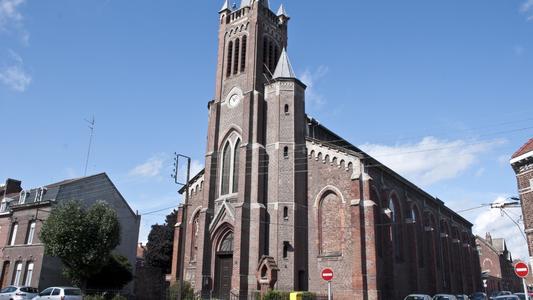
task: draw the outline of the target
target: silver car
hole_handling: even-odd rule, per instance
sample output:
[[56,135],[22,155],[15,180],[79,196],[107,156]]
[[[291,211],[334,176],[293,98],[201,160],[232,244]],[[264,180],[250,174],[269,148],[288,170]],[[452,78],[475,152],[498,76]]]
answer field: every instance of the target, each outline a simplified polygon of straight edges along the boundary
[[433,297],[433,300],[457,300],[456,296],[448,294],[438,294]]
[[8,286],[0,291],[0,300],[30,300],[34,298],[34,297],[38,295],[38,290],[35,288],[30,287],[26,286]]
[[428,295],[422,294],[410,294],[412,295],[408,295],[404,300],[429,300],[433,299]]
[[39,293],[40,294],[36,297],[32,300],[82,300],[82,294],[80,288],[70,287],[51,287],[46,289]]

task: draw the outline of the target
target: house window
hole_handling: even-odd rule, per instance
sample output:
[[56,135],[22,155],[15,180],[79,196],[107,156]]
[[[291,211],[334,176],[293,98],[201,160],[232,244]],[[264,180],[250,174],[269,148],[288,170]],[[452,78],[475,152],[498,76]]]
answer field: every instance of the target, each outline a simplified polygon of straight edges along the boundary
[[284,148],[283,154],[285,159],[288,159],[289,157],[289,149],[287,146],[285,147]]
[[22,262],[17,262],[13,281],[13,285],[18,286],[20,285],[22,270]]
[[14,223],[12,227],[11,235],[10,240],[10,244],[8,245],[12,246],[15,245],[16,239],[18,228],[18,223]]
[[28,228],[27,243],[25,244],[31,245],[33,242],[34,235],[35,231],[35,227],[36,225],[35,221],[31,221]]
[[284,108],[284,112],[287,116],[289,113],[289,106],[287,103]]
[[285,206],[283,209],[283,216],[285,220],[288,220],[289,216],[288,218],[288,207]]
[[34,263],[33,262],[29,262],[27,265],[26,273],[25,278],[25,285],[30,286],[31,286],[33,271],[34,267]]

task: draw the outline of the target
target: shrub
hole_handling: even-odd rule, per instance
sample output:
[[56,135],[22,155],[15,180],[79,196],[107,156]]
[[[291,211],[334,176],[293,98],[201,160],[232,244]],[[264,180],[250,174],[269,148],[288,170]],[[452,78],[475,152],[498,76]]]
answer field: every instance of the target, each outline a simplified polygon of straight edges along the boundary
[[105,300],[105,298],[101,295],[88,295],[83,297],[84,300]]
[[263,300],[289,300],[290,298],[290,293],[288,292],[281,291],[275,290],[271,290],[265,294]]
[[[181,299],[184,300],[194,300],[195,296],[194,291],[190,283],[184,280],[183,285],[181,291]],[[178,283],[174,283],[169,289],[169,299],[176,299],[178,294]]]

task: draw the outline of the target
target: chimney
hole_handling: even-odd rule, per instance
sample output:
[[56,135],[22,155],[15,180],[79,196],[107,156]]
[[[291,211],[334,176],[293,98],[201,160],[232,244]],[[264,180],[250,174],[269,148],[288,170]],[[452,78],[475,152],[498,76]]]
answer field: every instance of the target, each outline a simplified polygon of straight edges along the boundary
[[491,245],[492,245],[492,238],[490,232],[487,232],[486,235],[485,239],[487,242],[488,243]]
[[3,195],[1,196],[4,196],[8,194],[19,193],[22,191],[21,185],[21,181],[9,178],[8,178],[5,183],[6,184],[0,187],[0,188]]

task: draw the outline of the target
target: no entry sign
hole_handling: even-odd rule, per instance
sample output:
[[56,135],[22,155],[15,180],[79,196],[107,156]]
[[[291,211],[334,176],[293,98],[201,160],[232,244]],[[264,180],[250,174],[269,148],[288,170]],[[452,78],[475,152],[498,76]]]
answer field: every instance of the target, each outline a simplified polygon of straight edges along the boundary
[[522,262],[520,262],[516,264],[514,269],[517,276],[521,278],[524,278],[528,276],[529,272],[529,270],[528,265]]
[[323,279],[323,280],[327,281],[331,281],[333,278],[333,270],[329,268],[327,268],[322,271],[321,275]]

